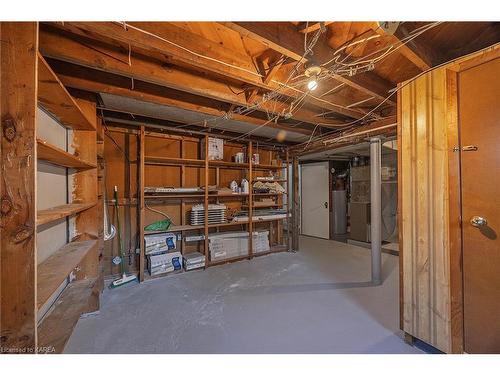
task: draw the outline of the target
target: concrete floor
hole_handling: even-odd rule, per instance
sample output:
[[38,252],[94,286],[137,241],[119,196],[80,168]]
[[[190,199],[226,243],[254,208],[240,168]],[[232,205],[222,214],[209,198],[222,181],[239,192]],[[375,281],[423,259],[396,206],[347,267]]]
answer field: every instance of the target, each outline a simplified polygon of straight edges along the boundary
[[383,253],[383,285],[376,287],[370,286],[370,253],[364,249],[338,242],[302,237],[300,253],[281,253],[211,268],[204,271],[195,271],[153,280],[140,285],[134,284],[104,292],[100,314],[80,319],[65,349],[65,353],[423,353],[404,343],[398,330],[398,257]]

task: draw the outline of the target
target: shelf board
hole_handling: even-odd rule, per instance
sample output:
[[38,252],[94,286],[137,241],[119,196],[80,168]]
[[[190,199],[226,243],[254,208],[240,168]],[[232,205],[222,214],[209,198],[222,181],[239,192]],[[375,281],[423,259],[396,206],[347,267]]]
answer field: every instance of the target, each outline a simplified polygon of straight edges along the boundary
[[[204,229],[204,225],[177,225],[175,226],[171,226],[168,230],[162,231],[145,231],[145,234],[157,234],[171,232],[179,232],[193,230],[199,230]],[[215,224],[209,224],[208,227],[211,228],[225,227],[230,226],[243,225],[248,224],[248,220],[244,221],[234,222],[230,222]],[[286,219],[286,217],[281,218],[259,219],[253,220],[253,223],[278,221]]]
[[201,159],[191,159],[181,158],[165,157],[149,156],[145,156],[145,164],[151,165],[182,166],[182,165],[203,167],[205,165],[205,161]]
[[[148,195],[144,197],[149,200],[158,199],[158,200],[165,199],[177,199],[200,198],[204,198],[205,194],[180,194],[170,193],[172,194],[160,195]],[[209,193],[208,196],[209,199],[214,198],[233,198],[248,197],[249,194],[220,194]]]
[[38,266],[37,271],[37,308],[40,309],[66,278],[78,265],[86,255],[97,246],[98,242],[97,240],[72,242],[65,245]]
[[38,100],[40,104],[54,116],[57,118],[60,123],[67,127],[78,130],[96,130],[92,123],[85,115],[73,97],[69,93],[51,68],[41,54],[38,54]]
[[271,182],[276,182],[280,183],[287,182],[287,179],[282,179],[266,180],[261,180],[255,179],[254,178],[253,183],[257,182],[261,182],[263,183],[268,182],[273,183]]
[[43,210],[39,210],[37,213],[37,225],[41,225],[55,221],[59,219],[73,215],[88,209],[96,205],[96,201],[91,203],[77,203],[62,205]]
[[87,280],[76,281],[69,284],[64,290],[41,322],[38,327],[38,347],[54,347],[56,353],[62,353],[67,342],[73,331],[74,327],[83,313],[87,312],[90,305],[90,299],[93,293],[93,289],[97,279],[85,279]]
[[271,246],[270,251],[255,253],[251,254],[255,257],[257,257],[267,255],[274,253],[282,252],[287,251],[287,246],[285,245],[273,245],[275,246]]
[[249,167],[249,163],[239,163],[221,160],[209,160],[209,167],[224,167],[234,169],[248,169]]
[[287,195],[287,193],[285,192],[283,193],[253,193],[253,197],[257,197],[272,196],[276,196]]
[[80,170],[96,168],[96,164],[92,164],[84,161],[75,156],[52,145],[41,139],[37,139],[37,158],[53,164],[69,168],[80,169]]
[[285,168],[285,166],[275,165],[257,164],[252,164],[252,168],[255,170],[278,170],[284,168]]
[[[272,203],[274,204],[268,203],[270,204],[260,205],[255,205],[255,204],[252,206],[254,209],[263,208],[277,207],[281,207],[284,205],[282,204]],[[248,208],[248,205],[244,204],[243,203],[242,208]]]
[[213,261],[208,262],[208,267],[212,266],[221,265],[227,263],[235,262],[241,260],[247,259],[251,256],[247,254],[245,255],[243,255],[235,257]]
[[169,229],[162,231],[145,231],[144,233],[145,235],[152,234],[156,234],[172,232],[179,232],[193,230],[199,230],[204,228],[204,226],[202,225],[174,225],[169,228]]

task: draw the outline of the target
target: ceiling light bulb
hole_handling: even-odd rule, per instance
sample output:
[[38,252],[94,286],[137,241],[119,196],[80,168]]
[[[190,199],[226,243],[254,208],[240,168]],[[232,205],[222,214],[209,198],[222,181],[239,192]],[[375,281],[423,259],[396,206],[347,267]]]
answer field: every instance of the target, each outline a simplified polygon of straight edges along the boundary
[[315,90],[318,86],[318,82],[314,79],[313,79],[309,81],[307,85],[308,89],[311,91]]

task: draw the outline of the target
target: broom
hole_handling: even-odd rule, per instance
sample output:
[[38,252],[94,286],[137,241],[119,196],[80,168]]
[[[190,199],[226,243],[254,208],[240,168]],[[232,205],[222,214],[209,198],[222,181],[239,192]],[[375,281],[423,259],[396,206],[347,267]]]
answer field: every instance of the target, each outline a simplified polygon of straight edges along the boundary
[[117,185],[114,188],[114,202],[116,215],[117,225],[117,237],[119,244],[121,261],[120,262],[120,268],[122,276],[121,278],[115,280],[110,284],[110,288],[115,288],[126,284],[136,280],[137,278],[136,274],[127,276],[125,270],[125,253],[121,237],[121,229],[119,217],[118,204],[118,196]]

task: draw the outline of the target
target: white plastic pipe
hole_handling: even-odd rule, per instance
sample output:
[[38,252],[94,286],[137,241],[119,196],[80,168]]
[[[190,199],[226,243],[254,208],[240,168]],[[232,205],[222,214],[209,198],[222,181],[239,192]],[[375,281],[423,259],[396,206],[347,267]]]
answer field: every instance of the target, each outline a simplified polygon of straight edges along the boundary
[[381,139],[378,137],[374,137],[370,139],[370,168],[371,186],[370,188],[371,194],[371,265],[372,283],[375,285],[380,285],[382,281],[381,274],[381,190]]

